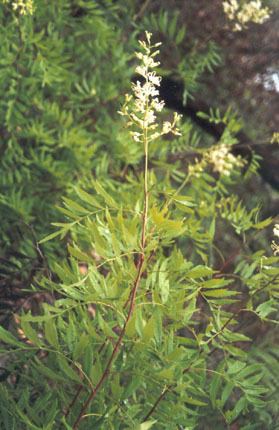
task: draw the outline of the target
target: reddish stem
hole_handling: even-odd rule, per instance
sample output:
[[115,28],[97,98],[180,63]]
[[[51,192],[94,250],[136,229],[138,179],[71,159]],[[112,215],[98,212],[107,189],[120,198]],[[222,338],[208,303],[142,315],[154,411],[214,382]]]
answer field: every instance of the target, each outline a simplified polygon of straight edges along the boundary
[[83,405],[79,414],[73,426],[73,430],[77,429],[82,418],[91,402],[96,396],[98,392],[109,375],[111,366],[118,352],[121,343],[125,334],[128,322],[131,318],[133,312],[137,290],[140,283],[142,272],[143,265],[144,261],[143,253],[140,257],[138,269],[137,274],[132,291],[128,313],[120,334],[112,352],[104,371],[101,377],[95,387],[92,391]]

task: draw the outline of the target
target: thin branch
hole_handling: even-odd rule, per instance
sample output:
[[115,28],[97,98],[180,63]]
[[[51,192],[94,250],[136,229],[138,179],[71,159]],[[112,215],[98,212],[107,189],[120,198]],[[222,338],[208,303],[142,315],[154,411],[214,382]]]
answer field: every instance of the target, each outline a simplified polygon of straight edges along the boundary
[[133,21],[137,21],[136,20],[141,18],[143,15],[150,2],[150,0],[145,0],[145,1],[142,5],[138,13],[134,15],[133,20]]
[[[160,402],[164,399],[168,392],[169,392],[175,388],[176,384],[170,384],[165,387],[164,388],[145,417],[144,416],[144,421],[147,421],[157,408]],[[233,319],[241,312],[246,311],[245,309],[241,309],[230,316],[217,333],[211,337],[207,343],[208,346],[215,338],[219,336]],[[192,367],[194,363],[190,363],[183,371],[183,375],[187,373]],[[210,354],[218,348],[214,348],[209,354]],[[199,355],[201,355],[202,351],[203,350],[200,350]]]
[[73,430],[77,429],[88,407],[91,402],[96,396],[105,381],[109,375],[111,366],[118,353],[120,345],[124,337],[128,323],[130,320],[133,312],[137,290],[140,283],[142,272],[144,260],[143,256],[141,255],[140,261],[136,278],[134,284],[131,297],[128,313],[124,324],[120,334],[111,354],[111,355],[101,377],[95,387],[92,391],[83,405],[79,414],[73,426]]
[[253,292],[252,294],[257,294],[266,288],[271,284],[278,279],[279,275],[274,275],[276,276],[272,277],[272,279],[271,279],[265,284],[261,287]]
[[129,307],[125,322],[105,368],[98,382],[82,406],[80,412],[73,425],[73,430],[77,430],[81,421],[83,418],[87,409],[96,396],[106,380],[109,376],[111,367],[116,357],[125,334],[127,326],[132,316],[134,308],[137,291],[142,277],[145,258],[144,251],[146,243],[146,235],[148,211],[148,142],[147,129],[145,126],[144,131],[144,153],[145,161],[144,184],[144,193],[143,212],[142,223],[141,246],[142,252],[139,257],[136,276],[130,296]]
[[[64,413],[64,417],[66,418],[69,414],[71,410],[74,406],[80,395],[84,387],[81,383],[78,387],[76,392],[72,400],[66,409]],[[107,340],[105,340],[101,345],[97,353],[100,354],[104,348],[107,342]],[[94,364],[96,360],[94,360],[93,363]]]
[[71,402],[67,408],[64,414],[65,419],[66,418],[70,412],[70,411],[73,407],[79,396],[83,388],[83,385],[79,385],[77,390]]
[[149,418],[153,413],[156,409],[158,405],[163,399],[167,393],[173,386],[174,385],[167,385],[163,390],[155,402],[150,410],[144,418],[143,420],[144,422],[148,420]]

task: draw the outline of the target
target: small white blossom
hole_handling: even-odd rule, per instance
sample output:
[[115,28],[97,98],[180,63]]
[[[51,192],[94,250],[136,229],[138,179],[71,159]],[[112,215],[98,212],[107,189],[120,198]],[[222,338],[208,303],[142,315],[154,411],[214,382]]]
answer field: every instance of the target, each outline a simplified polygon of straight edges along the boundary
[[145,33],[149,46],[151,43],[151,41],[152,33],[147,31]]
[[138,74],[143,76],[144,77],[146,76],[148,69],[147,67],[143,66],[137,66],[135,70]]
[[279,224],[276,224],[273,230],[273,232],[275,236],[279,237]]
[[224,1],[223,4],[223,9],[228,18],[231,20],[235,19],[236,11],[238,10],[239,6],[236,0],[230,0],[228,1]]
[[158,98],[154,98],[153,103],[154,109],[158,112],[162,111],[162,110],[165,105],[164,101],[159,101],[159,99]]
[[169,133],[170,132],[172,128],[172,124],[168,121],[163,123],[162,133],[165,134]]
[[150,73],[149,74],[149,80],[153,85],[160,86],[160,83],[162,78],[158,76],[153,72],[152,72]]
[[[274,255],[275,255],[279,254],[279,244],[274,241],[272,241],[271,248],[273,249]],[[279,224],[275,224],[275,228],[274,226],[273,232],[274,236],[278,237],[279,239]]]
[[130,132],[130,133],[132,137],[135,142],[140,142],[141,140],[142,134],[138,132]]

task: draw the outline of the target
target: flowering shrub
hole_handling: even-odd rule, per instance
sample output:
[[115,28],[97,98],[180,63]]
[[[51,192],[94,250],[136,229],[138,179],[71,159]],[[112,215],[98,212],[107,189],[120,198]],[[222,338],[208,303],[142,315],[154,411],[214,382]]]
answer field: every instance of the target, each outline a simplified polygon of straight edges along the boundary
[[20,15],[25,15],[29,14],[32,15],[34,11],[34,7],[33,0],[19,0],[15,1],[11,0],[2,0],[3,3],[11,3],[13,10],[18,11]]
[[234,30],[239,31],[246,28],[248,23],[252,22],[260,24],[266,21],[270,16],[270,11],[268,7],[263,7],[261,0],[251,0],[247,2],[241,2],[237,0],[227,0],[223,2],[223,9],[229,20],[234,22]]
[[[252,338],[242,331],[242,316],[254,315],[265,322],[272,322],[278,285],[277,257],[264,257],[264,251],[239,255],[228,271],[228,263],[217,248],[215,239],[220,233],[226,242],[226,229],[231,228],[246,242],[271,223],[270,219],[258,222],[255,211],[248,211],[230,190],[241,174],[242,163],[221,146],[221,156],[216,156],[216,149],[200,148],[199,158],[187,167],[171,160],[171,146],[180,147],[184,125],[176,114],[173,120],[164,119],[163,103],[158,96],[160,78],[155,72],[158,44],[152,44],[150,32],[140,44],[142,51],[135,55],[141,62],[136,70],[143,77],[132,86],[132,95],[127,95],[120,113],[129,131],[125,136],[131,146],[137,145],[140,153],[138,165],[124,176],[91,180],[91,190],[76,186],[74,199],[65,198],[62,210],[66,221],[56,224],[58,231],[40,242],[45,242],[57,235],[68,236],[68,259],[52,263],[53,277],[44,277],[39,286],[51,296],[38,315],[27,313],[20,315],[20,327],[26,340],[20,340],[4,329],[0,329],[0,339],[7,345],[5,354],[13,357],[9,370],[11,377],[1,389],[2,428],[9,429],[20,423],[22,429],[140,429],[204,428],[204,419],[210,427],[213,421],[222,428],[239,419],[244,423],[248,413],[264,407],[267,389],[261,382],[264,375],[263,366],[258,363],[250,364],[247,352]],[[228,130],[223,139],[234,144]],[[15,393],[13,385],[18,370]],[[194,171],[199,162],[198,176]]]

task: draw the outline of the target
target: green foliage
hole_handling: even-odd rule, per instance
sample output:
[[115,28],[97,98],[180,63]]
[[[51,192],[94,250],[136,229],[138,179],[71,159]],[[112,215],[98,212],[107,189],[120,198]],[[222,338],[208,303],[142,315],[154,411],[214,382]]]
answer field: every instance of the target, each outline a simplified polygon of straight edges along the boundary
[[[108,1],[104,4],[88,1],[75,1],[63,0],[54,3],[35,0],[32,16],[14,11],[11,2],[4,2],[0,7],[0,22],[2,38],[0,79],[2,83],[0,109],[2,121],[1,130],[2,141],[0,175],[0,210],[2,222],[0,229],[0,264],[4,277],[1,287],[22,284],[26,286],[35,281],[39,274],[46,271],[48,260],[55,259],[63,253],[57,241],[45,245],[42,250],[38,245],[39,240],[48,232],[50,222],[58,217],[56,206],[62,196],[71,195],[73,184],[87,184],[88,179],[94,174],[100,179],[109,175],[118,178],[122,171],[139,163],[141,156],[138,146],[130,143],[127,132],[115,117],[119,104],[119,98],[128,86],[133,70],[131,66],[131,52],[135,51],[137,34],[150,26],[166,39],[165,46],[171,49],[173,42],[180,50],[172,54],[176,62],[183,54],[179,47],[185,35],[185,29],[182,25],[177,32],[178,13],[170,16],[164,12],[133,22],[136,13],[135,4]],[[201,53],[191,48],[190,53],[197,63]],[[171,74],[173,69],[164,63],[164,74]],[[192,66],[187,65],[187,70],[192,70]]]
[[[1,72],[6,86],[1,101],[1,111],[6,114],[4,133],[6,137],[1,179],[5,192],[1,198],[4,214],[3,233],[6,256],[14,247],[25,256],[41,248],[47,253],[51,275],[46,274],[37,284],[36,292],[47,292],[50,298],[37,313],[23,312],[20,317],[20,326],[25,338],[1,328],[0,333],[3,366],[10,373],[0,391],[0,427],[4,429],[76,429],[75,420],[81,429],[150,429],[205,428],[205,421],[222,430],[238,419],[249,429],[249,417],[256,412],[263,423],[265,414],[260,412],[271,395],[269,388],[274,378],[272,371],[266,372],[261,363],[272,363],[273,351],[248,353],[252,338],[243,326],[248,315],[269,323],[275,323],[279,273],[277,257],[266,257],[256,238],[271,223],[270,219],[259,220],[259,208],[252,209],[237,196],[237,184],[242,181],[240,164],[227,175],[215,170],[209,159],[210,141],[201,138],[191,122],[185,121],[181,126],[182,135],[166,139],[161,135],[149,144],[148,194],[149,204],[146,221],[146,236],[142,239],[146,204],[143,208],[143,192],[147,178],[143,165],[143,148],[132,137],[117,113],[121,96],[133,72],[130,63],[137,33],[145,26],[159,31],[179,47],[184,37],[184,30],[177,31],[178,14],[171,16],[164,12],[148,17],[131,31],[122,14],[132,16],[134,11],[129,4],[105,2],[106,8],[89,1],[73,2],[63,1],[47,4],[37,0],[35,16],[15,18],[5,5],[1,11],[2,26],[8,29],[1,48],[4,67]],[[207,57],[194,51],[180,64],[179,74],[186,70],[187,97],[198,88],[198,78],[220,60],[215,48],[210,45]],[[211,112],[211,119],[227,126],[220,143],[230,146],[237,142],[236,133],[242,125],[234,113]],[[14,243],[14,232],[22,223],[27,226],[35,224],[35,237],[30,241],[20,235]],[[23,257],[19,256],[8,264],[20,264]],[[63,206],[53,209],[63,194]],[[55,228],[50,233],[46,226],[51,220]],[[81,409],[85,417],[77,422]],[[66,258],[60,257],[65,246]],[[96,393],[84,408],[95,389]]]
[[[167,11],[162,10],[157,14],[152,14],[143,20],[144,29],[154,32],[159,32],[161,36],[160,40],[167,41],[170,45],[165,52],[163,47],[164,54],[169,53],[169,48],[176,51],[172,54],[173,60],[173,64],[169,72],[178,78],[184,83],[183,102],[186,106],[187,98],[193,98],[194,93],[198,91],[201,87],[200,79],[205,72],[213,72],[214,68],[221,63],[221,56],[218,48],[212,41],[202,48],[197,49],[194,43],[190,44],[188,40],[188,51],[185,55],[185,39],[187,39],[187,29],[183,26],[178,25],[179,12],[175,10],[172,15]],[[184,41],[184,47],[182,44]]]
[[265,400],[265,407],[258,410],[258,420],[261,425],[272,428],[273,426],[277,430],[278,426],[277,422],[279,414],[278,405],[278,394],[279,390],[278,383],[278,350],[270,345],[273,341],[276,346],[276,339],[270,339],[269,335],[261,347],[252,349],[249,359],[252,363],[258,363],[261,367],[265,369],[264,376],[262,381],[267,388],[267,392]]
[[[1,96],[0,109],[2,121],[1,129],[2,141],[0,174],[1,248],[1,267],[6,277],[3,287],[10,283],[30,282],[30,278],[41,270],[43,261],[37,243],[48,229],[50,220],[58,216],[54,206],[61,196],[71,192],[72,184],[81,182],[95,170],[100,170],[100,157],[97,152],[104,147],[104,139],[100,126],[107,114],[108,106],[116,111],[115,100],[130,77],[130,68],[126,66],[129,58],[129,47],[125,52],[122,41],[124,29],[117,29],[118,19],[114,5],[110,6],[110,14],[91,2],[74,3],[63,1],[47,4],[38,0],[36,4],[36,11],[33,16],[16,16],[9,4],[0,5],[0,22],[2,38],[1,48]],[[43,249],[48,258],[61,253],[57,246],[51,244]],[[106,66],[108,57],[114,66],[114,73]],[[76,15],[80,9],[85,14],[82,20]]]

